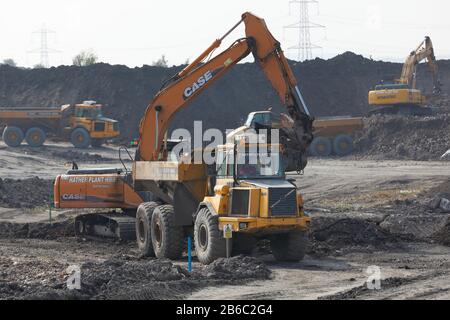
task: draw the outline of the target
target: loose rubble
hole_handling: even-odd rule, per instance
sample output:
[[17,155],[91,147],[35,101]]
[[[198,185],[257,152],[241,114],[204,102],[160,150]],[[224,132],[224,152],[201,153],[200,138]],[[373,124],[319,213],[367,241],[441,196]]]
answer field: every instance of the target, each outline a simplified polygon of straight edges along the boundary
[[15,208],[24,208],[49,207],[51,200],[51,196],[53,193],[53,181],[49,180],[44,180],[37,177],[34,178],[21,180],[5,179],[0,178],[0,207]]

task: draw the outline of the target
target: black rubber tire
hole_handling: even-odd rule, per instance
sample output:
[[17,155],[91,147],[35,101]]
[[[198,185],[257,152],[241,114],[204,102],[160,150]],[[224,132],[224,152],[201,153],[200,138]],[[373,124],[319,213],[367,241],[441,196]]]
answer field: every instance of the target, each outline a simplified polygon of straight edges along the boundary
[[175,217],[173,205],[161,205],[154,209],[151,224],[151,234],[153,247],[156,257],[161,259],[164,258],[174,260],[179,259],[182,255],[184,242],[183,235],[184,237],[183,226],[175,226]]
[[142,256],[147,257],[154,257],[155,255],[153,248],[151,234],[151,221],[154,209],[160,204],[154,202],[149,202],[143,203],[138,207],[136,214],[136,239],[139,250]]
[[299,231],[295,231],[289,233],[276,235],[271,238],[270,241],[272,253],[274,257],[277,261],[296,262],[300,261],[304,258],[307,248],[308,242],[308,238],[305,232]]
[[89,134],[87,130],[83,128],[77,128],[72,132],[71,137],[71,142],[74,146],[76,148],[81,148],[79,149],[87,148],[89,147],[91,143],[91,139]]
[[255,248],[256,247],[257,239],[253,236],[249,234],[241,233],[236,233],[233,237],[233,248],[232,255],[241,255],[239,254],[247,255],[251,254]]
[[92,139],[91,142],[91,146],[95,148],[100,148],[105,142],[105,140],[103,139]]
[[22,130],[18,127],[11,126],[11,127],[7,126],[4,130],[3,133],[2,138],[6,145],[10,146],[11,147],[19,147],[24,139],[24,135]]
[[32,147],[41,147],[44,143],[46,139],[46,135],[45,131],[38,127],[34,127],[27,130],[25,137],[25,139],[28,145]]
[[[226,239],[224,238],[222,233],[219,229],[218,216],[212,214],[208,208],[201,208],[197,215],[194,226],[194,238],[195,248],[198,260],[203,264],[207,265],[219,258],[226,257]],[[230,238],[230,246],[232,242]]]
[[327,157],[331,155],[332,151],[332,144],[330,139],[329,138],[321,137],[316,137],[311,144],[310,149],[312,155],[318,157]]
[[336,155],[340,156],[344,156],[348,155],[352,153],[354,149],[353,140],[351,136],[345,134],[341,134],[334,138],[333,145],[333,149]]

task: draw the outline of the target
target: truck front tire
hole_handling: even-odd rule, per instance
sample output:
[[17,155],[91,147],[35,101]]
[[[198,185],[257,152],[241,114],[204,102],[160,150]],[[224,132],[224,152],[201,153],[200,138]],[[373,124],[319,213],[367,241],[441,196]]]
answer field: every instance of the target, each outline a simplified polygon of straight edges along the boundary
[[2,137],[6,145],[7,145],[11,147],[19,147],[24,139],[24,135],[22,130],[18,127],[11,126],[10,128],[9,126],[4,129]]
[[159,205],[155,202],[148,202],[146,203],[142,203],[138,208],[136,214],[136,238],[139,250],[142,256],[147,257],[154,257],[155,255],[153,248],[152,242],[151,231],[151,222],[154,209]]
[[277,261],[290,262],[297,262],[302,260],[306,252],[308,243],[308,239],[305,232],[299,231],[294,231],[289,233],[276,235],[271,238],[270,241],[272,253],[274,257]]
[[211,213],[209,209],[205,207],[200,210],[197,216],[194,227],[194,236],[195,248],[198,260],[203,264],[210,264],[215,260],[222,257],[226,257],[226,240],[219,229],[218,216]]
[[28,130],[26,134],[25,139],[28,145],[32,147],[39,147],[43,145],[46,139],[46,135],[45,131],[40,128],[37,127],[33,127]]
[[340,156],[344,156],[348,155],[353,152],[353,140],[351,136],[345,134],[341,134],[334,138],[333,144],[333,148],[336,155]]
[[83,128],[77,128],[72,132],[71,137],[71,143],[73,144],[75,148],[87,148],[89,147],[91,143],[91,139],[89,134],[87,130]]
[[179,259],[181,257],[184,243],[183,234],[183,227],[175,225],[175,215],[173,206],[169,205],[162,205],[155,208],[153,212],[151,223],[151,234],[153,246],[153,249],[157,258],[165,258],[173,260]]

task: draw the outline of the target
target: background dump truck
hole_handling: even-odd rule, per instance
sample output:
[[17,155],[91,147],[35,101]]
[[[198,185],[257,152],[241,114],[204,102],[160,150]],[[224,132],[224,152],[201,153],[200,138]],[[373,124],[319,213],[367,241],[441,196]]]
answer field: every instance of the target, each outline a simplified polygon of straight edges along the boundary
[[4,129],[2,137],[5,143],[11,147],[19,147],[24,139],[31,147],[39,147],[43,145],[48,135],[50,134],[69,141],[77,148],[86,148],[90,146],[97,147],[101,146],[107,139],[119,136],[119,125],[117,121],[103,117],[102,112],[102,105],[98,104],[94,101],[86,101],[82,103],[74,105],[64,105],[60,108],[0,108],[0,129]]
[[319,118],[315,120],[313,125],[314,129],[314,139],[310,147],[310,152],[313,156],[326,157],[334,154],[338,156],[344,156],[353,152],[353,134],[363,128],[363,119],[360,117],[329,117],[325,118]]

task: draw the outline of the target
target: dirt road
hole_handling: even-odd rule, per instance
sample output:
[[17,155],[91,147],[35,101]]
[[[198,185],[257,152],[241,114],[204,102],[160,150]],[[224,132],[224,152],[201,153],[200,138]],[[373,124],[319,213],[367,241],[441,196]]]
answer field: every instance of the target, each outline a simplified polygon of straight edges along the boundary
[[[211,272],[196,262],[194,266],[195,276],[185,276],[186,260],[160,264],[154,260],[139,258],[134,244],[81,241],[71,236],[64,222],[77,212],[53,212],[55,225],[51,228],[46,224],[48,213],[45,208],[28,209],[0,208],[0,298],[22,298],[30,295],[39,297],[110,298],[113,291],[122,288],[121,294],[141,292],[141,287],[166,287],[171,290],[133,294],[128,297],[146,298],[229,299],[397,299],[412,298],[441,299],[450,297],[450,248],[436,243],[432,237],[448,223],[449,215],[441,212],[431,212],[426,205],[436,191],[450,179],[450,163],[438,162],[328,160],[312,159],[303,176],[293,175],[303,193],[307,210],[313,218],[311,247],[305,260],[296,264],[276,264],[263,248],[254,253],[258,260],[264,261],[271,274],[268,280],[265,276],[235,279],[211,277]],[[64,165],[72,157],[78,157],[79,166],[95,166],[97,161],[112,167],[120,166],[115,148],[105,148],[85,151],[81,156],[67,145],[54,144],[38,151],[0,147],[0,177],[15,179],[37,176],[48,180],[67,169]],[[61,295],[67,275],[66,268],[72,264],[82,265],[82,277],[87,278],[89,290],[83,291],[81,296]],[[379,266],[381,278],[381,290],[368,290],[365,285],[369,275],[366,271],[369,266]],[[109,270],[104,274],[98,279],[99,270]],[[98,288],[94,288],[96,283],[101,283]]]

